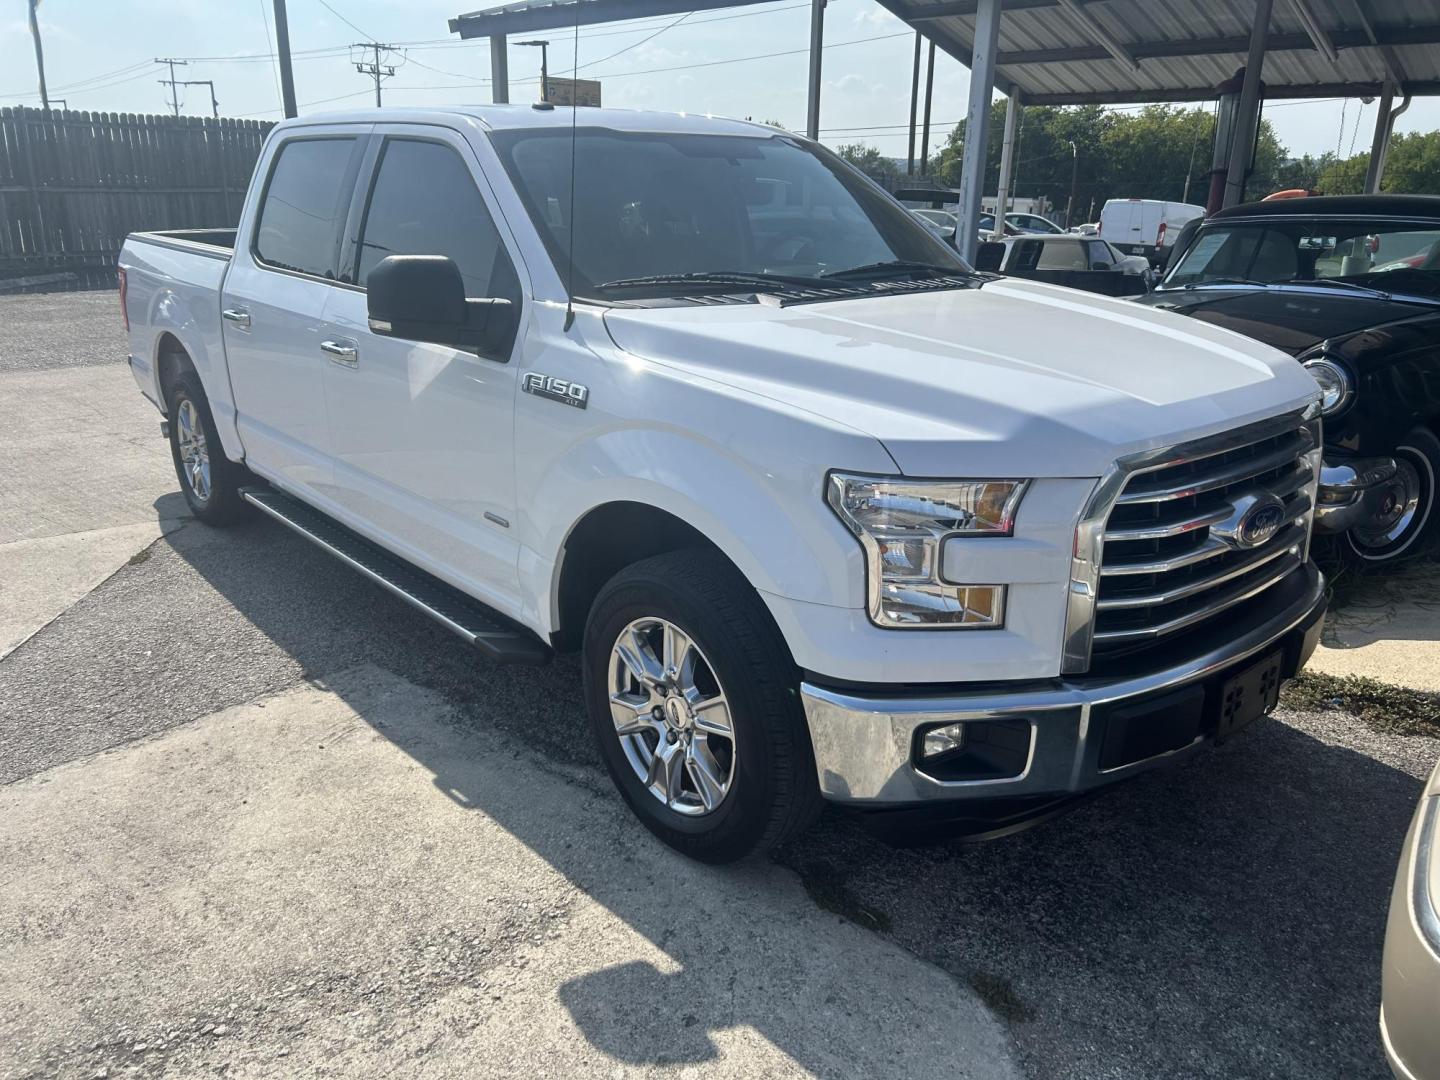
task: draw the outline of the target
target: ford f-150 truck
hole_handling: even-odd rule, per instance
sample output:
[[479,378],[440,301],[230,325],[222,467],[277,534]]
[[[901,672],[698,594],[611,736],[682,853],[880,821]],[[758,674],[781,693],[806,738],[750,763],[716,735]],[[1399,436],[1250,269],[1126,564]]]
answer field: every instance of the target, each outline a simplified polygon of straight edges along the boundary
[[829,799],[902,829],[932,818],[974,835],[1013,829],[1095,789],[1223,739],[1268,710],[1317,643],[1324,585],[1308,551],[1321,448],[1315,380],[1284,354],[1217,326],[1047,285],[977,274],[878,187],[819,145],[775,128],[701,117],[539,105],[355,112],[284,121],[269,135],[236,230],[134,234],[121,253],[121,291],[136,382],[162,413],[182,490],[196,519],[219,526],[256,507],[333,553],[501,661],[542,662],[557,650],[579,650],[589,722],[620,794],[655,834],[695,858],[722,862],[797,834]]

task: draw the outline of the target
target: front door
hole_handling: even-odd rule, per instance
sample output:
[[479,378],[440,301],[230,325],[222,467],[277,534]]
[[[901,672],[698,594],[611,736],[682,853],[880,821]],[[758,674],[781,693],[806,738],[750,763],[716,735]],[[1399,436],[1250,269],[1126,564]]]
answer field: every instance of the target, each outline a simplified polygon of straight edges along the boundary
[[223,336],[240,433],[249,466],[297,493],[323,499],[331,477],[329,431],[324,394],[323,308],[335,289],[340,240],[368,126],[362,129],[339,127],[304,129],[280,144],[261,167],[268,169],[262,195],[237,232],[236,247],[221,298]]
[[394,254],[446,255],[458,265],[469,297],[503,296],[519,306],[522,293],[514,259],[502,238],[477,161],[464,140],[447,130],[414,125],[376,126],[377,152],[369,186],[362,183],[349,232],[354,248],[347,264],[359,290],[334,290],[326,306],[325,392],[329,409],[335,497],[345,518],[379,542],[503,611],[513,609],[517,586],[513,444],[513,416],[517,373],[508,356],[483,357],[471,351],[371,334],[363,286],[371,270],[384,257]]

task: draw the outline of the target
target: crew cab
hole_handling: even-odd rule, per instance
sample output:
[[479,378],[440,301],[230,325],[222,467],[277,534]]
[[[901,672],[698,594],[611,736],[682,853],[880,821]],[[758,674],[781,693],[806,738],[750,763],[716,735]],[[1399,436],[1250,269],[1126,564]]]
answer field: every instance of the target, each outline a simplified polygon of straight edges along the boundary
[[1142,302],[1241,333],[1288,352],[1322,383],[1326,449],[1316,528],[1337,535],[1339,555],[1359,565],[1378,566],[1423,554],[1440,544],[1440,510],[1435,505],[1440,469],[1440,196],[1375,195],[1304,197],[1239,205],[1210,216],[1191,234],[1160,285]]
[[693,116],[539,105],[343,113],[284,121],[269,134],[235,232],[134,234],[120,257],[133,375],[162,413],[182,491],[197,519],[218,526],[256,508],[299,532],[501,661],[539,663],[561,650],[579,651],[588,721],[619,792],[648,828],[692,857],[723,862],[797,834],[829,800],[904,829],[924,818],[977,834],[1034,820],[1081,794],[1196,750],[1263,714],[1315,646],[1324,612],[1323,581],[1308,554],[1320,445],[1316,382],[1282,353],[1218,327],[1071,290],[977,273],[870,180],[815,143],[771,127]]

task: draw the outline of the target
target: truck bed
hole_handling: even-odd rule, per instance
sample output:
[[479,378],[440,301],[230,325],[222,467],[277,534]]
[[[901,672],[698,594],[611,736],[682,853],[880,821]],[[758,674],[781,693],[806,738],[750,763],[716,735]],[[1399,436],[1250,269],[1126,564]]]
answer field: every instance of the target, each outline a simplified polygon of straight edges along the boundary
[[234,249],[236,237],[236,228],[213,228],[138,232],[130,234],[130,239],[228,260]]

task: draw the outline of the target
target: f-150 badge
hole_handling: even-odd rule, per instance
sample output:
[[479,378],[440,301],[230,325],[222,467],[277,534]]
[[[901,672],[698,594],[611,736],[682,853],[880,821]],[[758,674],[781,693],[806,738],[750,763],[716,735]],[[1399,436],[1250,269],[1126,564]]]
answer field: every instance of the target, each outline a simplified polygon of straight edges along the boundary
[[549,399],[584,410],[587,406],[589,393],[588,387],[582,384],[531,371],[524,376],[522,387],[525,392]]

